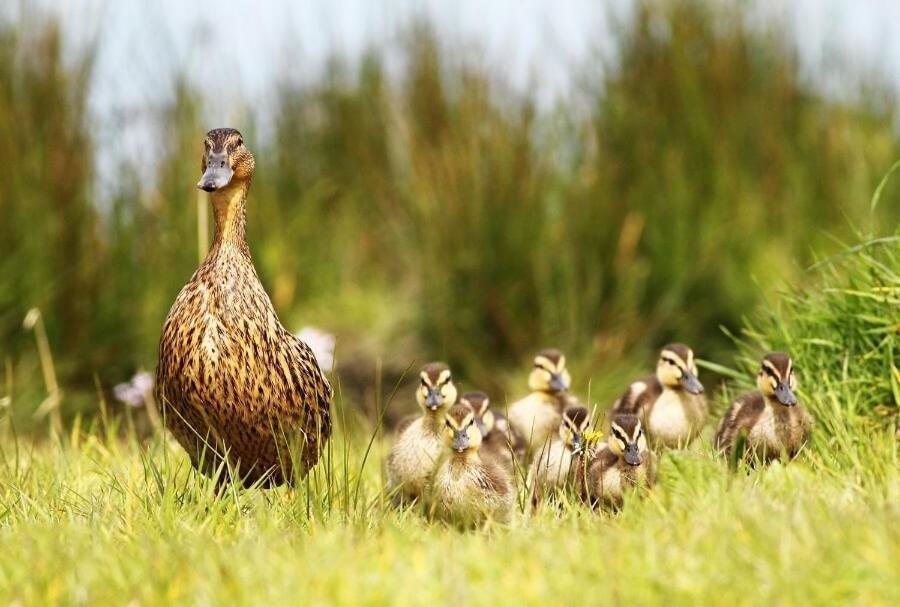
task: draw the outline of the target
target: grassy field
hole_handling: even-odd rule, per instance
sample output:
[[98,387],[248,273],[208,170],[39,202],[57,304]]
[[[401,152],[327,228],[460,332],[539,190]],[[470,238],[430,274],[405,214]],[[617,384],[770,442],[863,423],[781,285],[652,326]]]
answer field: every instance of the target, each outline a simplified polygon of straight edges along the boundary
[[[815,289],[782,295],[744,334],[740,361],[774,344],[795,352],[800,378],[800,396],[817,418],[813,441],[797,460],[754,470],[716,456],[708,446],[712,428],[687,451],[663,455],[658,486],[644,500],[631,500],[619,515],[587,512],[573,503],[541,507],[536,514],[517,513],[511,524],[468,532],[426,522],[415,509],[395,512],[385,501],[381,463],[388,440],[378,436],[368,452],[371,423],[340,397],[336,401],[337,431],[322,462],[300,487],[266,492],[227,485],[217,495],[214,483],[192,472],[181,449],[160,433],[145,443],[136,438],[130,417],[100,417],[90,423],[78,422],[60,442],[17,437],[7,416],[0,439],[0,554],[0,602],[87,604],[411,604],[551,604],[555,603],[889,605],[900,603],[900,460],[896,422],[900,347],[900,239],[888,238],[864,244],[820,266]],[[720,372],[746,378],[725,386],[715,398],[716,411],[751,379],[739,369],[718,368]]]
[[[169,82],[169,94],[134,110],[151,121],[152,166],[123,152],[115,181],[99,191],[97,153],[125,125],[88,111],[96,49],[66,45],[66,25],[23,9],[20,23],[0,21],[0,134],[0,166],[10,167],[0,186],[0,604],[506,604],[513,598],[521,604],[900,604],[900,236],[900,178],[881,179],[900,155],[895,89],[850,67],[838,91],[825,92],[803,68],[789,27],[762,19],[754,1],[637,0],[607,46],[612,49],[575,66],[577,91],[545,108],[534,91],[513,90],[502,73],[430,24],[414,26],[395,46],[335,59],[314,79],[292,74],[267,93],[273,104],[234,115],[258,162],[248,205],[249,244],[263,283],[287,329],[313,325],[336,336],[337,430],[324,462],[295,490],[224,489],[190,471],[185,454],[139,409],[114,401],[113,386],[154,365],[164,314],[209,244],[208,203],[195,189],[204,134],[206,92],[180,76]],[[573,503],[515,515],[511,524],[464,533],[387,506],[382,468],[393,420],[415,407],[406,370],[433,359],[447,360],[463,389],[487,389],[497,404],[522,394],[532,353],[548,345],[566,350],[575,392],[603,411],[631,377],[652,367],[656,349],[671,339],[688,342],[699,356],[714,413],[750,384],[762,352],[781,348],[794,354],[802,399],[817,419],[812,441],[796,461],[753,470],[715,457],[709,445],[713,427],[688,452],[664,454],[657,488],[616,515],[587,512]]]

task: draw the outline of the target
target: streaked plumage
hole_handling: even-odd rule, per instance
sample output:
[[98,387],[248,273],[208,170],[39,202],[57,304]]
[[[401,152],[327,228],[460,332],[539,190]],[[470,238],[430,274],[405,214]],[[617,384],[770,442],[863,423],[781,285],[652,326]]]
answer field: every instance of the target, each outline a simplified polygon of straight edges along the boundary
[[309,347],[283,328],[257,275],[245,238],[245,205],[255,161],[235,129],[216,129],[207,134],[202,165],[204,176],[198,186],[210,190],[215,219],[215,236],[210,252],[174,301],[162,330],[157,371],[157,395],[166,425],[189,455],[194,466],[208,474],[216,470],[226,456],[247,485],[259,480],[275,486],[293,478],[291,450],[297,448],[302,475],[315,464],[331,431],[330,410],[331,388]]

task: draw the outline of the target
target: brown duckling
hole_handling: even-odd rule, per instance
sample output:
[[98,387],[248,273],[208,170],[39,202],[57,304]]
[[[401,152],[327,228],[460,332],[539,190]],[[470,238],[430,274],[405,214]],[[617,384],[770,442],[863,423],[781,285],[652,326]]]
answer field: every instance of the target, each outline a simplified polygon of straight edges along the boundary
[[535,453],[558,431],[564,410],[570,404],[574,404],[568,394],[571,382],[570,375],[566,368],[566,358],[559,350],[547,349],[536,354],[533,363],[533,368],[529,376],[528,383],[531,394],[513,403],[508,409],[509,421],[514,430],[523,437],[530,452]]
[[739,396],[725,413],[718,426],[715,438],[716,447],[721,451],[731,452],[736,446],[738,437],[745,434],[747,449],[764,463],[785,455],[791,458],[795,457],[803,445],[808,441],[812,422],[811,417],[796,397],[796,377],[791,358],[788,354],[776,352],[764,355],[756,378],[757,390]]
[[529,472],[528,485],[533,488],[532,503],[536,505],[542,495],[549,491],[564,489],[573,481],[579,458],[586,448],[585,434],[589,431],[591,423],[590,414],[586,407],[579,405],[568,407],[563,415],[556,434],[544,447],[536,452]]
[[626,493],[642,487],[651,487],[655,481],[655,457],[648,447],[639,416],[622,413],[613,415],[610,425],[610,435],[607,442],[599,444],[590,459],[585,477],[582,481],[581,491],[583,500],[593,506],[619,508],[623,503]]
[[424,366],[420,373],[416,399],[423,412],[420,416],[401,423],[397,430],[398,437],[387,458],[386,465],[388,488],[393,494],[395,501],[400,503],[420,497],[428,480],[434,471],[444,448],[443,430],[445,412],[457,401],[457,389],[454,385],[449,367],[445,363],[433,362]]
[[638,415],[647,434],[654,445],[673,448],[684,447],[699,434],[706,422],[708,411],[703,393],[704,389],[698,378],[692,350],[684,344],[674,343],[666,346],[661,351],[655,375],[642,378],[633,382],[613,406],[613,414],[630,413]]
[[506,417],[502,414],[490,408],[490,400],[486,393],[479,391],[466,392],[459,400],[473,409],[475,422],[482,434],[481,451],[503,465],[511,473],[515,470],[515,458],[521,458],[525,451],[525,442],[519,433],[512,429]]
[[481,524],[489,520],[505,523],[509,521],[515,501],[514,487],[509,473],[486,453],[480,452],[482,434],[475,421],[475,414],[469,406],[460,403],[451,407],[445,416],[443,432],[445,447],[445,456],[438,467],[429,488],[429,510],[438,518],[445,521],[468,526]]
[[256,272],[245,237],[245,205],[256,161],[236,129],[214,129],[206,135],[202,160],[203,175],[197,186],[209,193],[215,220],[215,236],[207,256],[178,295],[166,319],[160,341],[156,381],[157,399],[167,427],[187,452],[193,465],[208,475],[220,469],[227,455],[228,462],[245,484],[277,485],[295,478],[291,453],[296,447],[300,475],[314,465],[331,431],[330,410],[331,388],[308,345],[283,328]]

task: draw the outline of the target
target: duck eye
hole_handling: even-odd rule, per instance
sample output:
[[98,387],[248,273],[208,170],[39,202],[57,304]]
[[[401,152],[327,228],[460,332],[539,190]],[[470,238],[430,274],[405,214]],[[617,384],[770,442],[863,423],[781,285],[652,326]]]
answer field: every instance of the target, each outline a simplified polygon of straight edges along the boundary
[[237,146],[239,147],[243,145],[243,141],[242,137],[239,137],[237,141]]

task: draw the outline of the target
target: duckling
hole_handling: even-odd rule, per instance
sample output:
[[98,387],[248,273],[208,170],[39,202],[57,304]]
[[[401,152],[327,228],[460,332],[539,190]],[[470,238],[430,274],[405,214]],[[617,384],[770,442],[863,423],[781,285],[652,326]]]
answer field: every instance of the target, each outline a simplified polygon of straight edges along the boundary
[[793,459],[808,440],[813,420],[795,396],[796,384],[795,370],[790,356],[786,353],[776,352],[764,355],[756,378],[757,390],[739,396],[725,413],[717,428],[715,444],[720,451],[729,452],[734,449],[739,435],[746,433],[746,447],[764,462],[779,458],[783,454]]
[[466,525],[477,525],[489,520],[505,523],[509,521],[514,503],[514,490],[511,478],[501,465],[485,453],[480,452],[479,448],[482,443],[482,434],[476,422],[474,413],[470,406],[461,403],[451,406],[444,419],[445,456],[440,464],[429,487],[429,504],[431,512],[439,519],[449,522]]
[[648,447],[640,419],[637,415],[620,413],[613,416],[611,420],[609,441],[598,445],[589,462],[587,471],[581,487],[582,498],[594,508],[599,505],[616,509],[622,506],[626,492],[642,487],[651,487],[655,481],[655,457]]
[[166,425],[188,454],[193,465],[206,474],[214,474],[226,459],[245,484],[278,485],[295,479],[290,447],[298,447],[300,475],[316,463],[331,431],[330,404],[332,390],[310,347],[283,327],[257,275],[245,237],[245,204],[256,161],[236,129],[224,128],[207,132],[199,188],[209,192],[215,220],[215,237],[207,256],[177,297],[162,328],[156,377],[157,397]]
[[415,394],[417,402],[423,411],[421,416],[402,422],[398,428],[398,439],[388,455],[386,466],[388,487],[393,493],[396,504],[419,498],[423,493],[426,483],[434,471],[444,447],[442,433],[445,412],[457,401],[457,389],[454,385],[449,367],[445,363],[433,362],[424,366],[420,373],[420,382]]
[[631,413],[639,416],[652,443],[659,446],[674,448],[684,447],[701,431],[707,419],[708,412],[703,392],[704,388],[697,378],[697,371],[692,350],[684,344],[674,343],[664,347],[660,353],[655,376],[650,376],[634,381],[613,406],[613,413]]
[[574,404],[567,393],[570,387],[571,379],[566,367],[566,357],[558,350],[546,349],[538,353],[534,359],[534,366],[529,376],[528,383],[531,394],[509,406],[508,412],[510,425],[525,439],[529,452],[533,453],[543,446],[558,429],[560,425],[563,411],[569,404]]
[[486,453],[493,459],[502,464],[511,474],[515,469],[515,459],[523,457],[525,449],[525,443],[520,434],[511,428],[506,417],[502,414],[491,409],[489,397],[484,392],[474,391],[466,393],[460,398],[460,402],[471,407],[475,417],[475,422],[482,434],[481,452]]
[[585,434],[590,428],[590,414],[586,407],[578,405],[567,408],[558,427],[557,436],[535,454],[529,473],[529,486],[533,487],[532,502],[535,506],[545,491],[565,488],[573,480],[579,457],[583,454],[586,447]]

